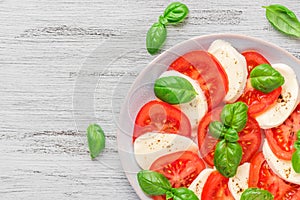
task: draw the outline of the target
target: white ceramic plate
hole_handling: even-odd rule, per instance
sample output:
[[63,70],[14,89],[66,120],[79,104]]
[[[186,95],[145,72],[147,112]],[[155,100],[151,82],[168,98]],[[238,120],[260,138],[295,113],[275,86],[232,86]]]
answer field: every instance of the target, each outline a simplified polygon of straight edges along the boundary
[[160,76],[177,57],[193,50],[207,50],[210,45],[214,40],[219,39],[225,40],[231,43],[239,52],[250,49],[259,51],[271,63],[284,63],[290,66],[295,70],[297,77],[300,77],[300,61],[285,50],[275,45],[262,40],[242,35],[228,34],[217,34],[213,35],[209,35],[197,37],[183,42],[175,46],[164,52],[155,59],[142,71],[133,84],[126,98],[121,110],[120,117],[120,121],[118,125],[118,136],[117,134],[118,147],[120,158],[123,168],[130,183],[138,195],[142,200],[146,200],[150,199],[141,190],[138,184],[136,177],[137,172],[141,170],[135,160],[133,152],[132,136],[135,118],[140,108],[150,100],[155,99],[153,88],[154,81]]

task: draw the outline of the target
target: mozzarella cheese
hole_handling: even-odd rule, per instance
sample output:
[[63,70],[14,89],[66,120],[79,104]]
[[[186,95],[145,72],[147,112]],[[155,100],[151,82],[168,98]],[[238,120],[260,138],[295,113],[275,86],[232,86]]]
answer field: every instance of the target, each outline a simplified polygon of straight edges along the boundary
[[296,173],[293,169],[291,161],[284,160],[277,158],[275,154],[272,151],[268,143],[267,139],[265,139],[263,147],[263,154],[268,164],[274,173],[286,181],[289,182],[297,184],[300,184],[300,174]]
[[193,128],[192,137],[195,138],[197,137],[197,132],[198,124],[199,122],[206,113],[208,109],[207,99],[206,98],[202,90],[197,82],[189,77],[179,72],[172,70],[171,71],[167,71],[163,73],[160,77],[177,76],[185,79],[191,83],[197,93],[197,95],[192,101],[178,105],[177,106],[188,118],[190,121],[192,128]]
[[281,125],[289,116],[293,111],[297,105],[298,104],[299,88],[298,82],[296,76],[296,75],[292,68],[287,65],[283,64],[275,64],[271,66],[282,74],[281,75],[285,78],[285,82],[282,86],[281,98],[278,99],[276,103],[273,107],[262,114],[256,117],[257,122],[259,123],[260,127],[265,129],[268,128],[272,128]]
[[228,186],[229,189],[231,193],[235,199],[240,199],[243,192],[244,191],[248,188],[248,184],[250,168],[250,163],[244,163],[244,164],[238,167],[237,172],[235,176],[229,179]]
[[142,135],[137,138],[134,143],[134,152],[135,158],[139,166],[143,169],[149,169],[153,162],[160,157],[172,153],[180,151],[191,151],[198,154],[198,146],[191,139],[184,136],[179,135],[175,134],[170,134],[164,133],[166,134],[150,132]]
[[228,93],[227,93],[225,97],[225,101],[229,103],[233,103],[235,101],[240,97],[244,90],[247,80],[248,71],[247,70],[247,64],[245,59],[244,56],[239,53],[236,49],[231,46],[231,44],[225,41],[221,40],[215,40],[211,45],[208,50],[210,53],[214,55],[221,64],[223,67],[228,77],[229,85]]
[[189,189],[193,191],[198,198],[201,199],[201,197],[204,185],[210,174],[214,171],[216,170],[214,169],[207,168],[202,171],[201,172],[197,177],[192,183],[189,187]]

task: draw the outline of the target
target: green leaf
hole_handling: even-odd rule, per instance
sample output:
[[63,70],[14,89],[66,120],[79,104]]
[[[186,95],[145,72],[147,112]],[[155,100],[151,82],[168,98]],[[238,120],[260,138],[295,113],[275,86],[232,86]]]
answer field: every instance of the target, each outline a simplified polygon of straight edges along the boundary
[[235,131],[240,132],[245,127],[247,120],[248,116],[247,115],[248,108],[246,104],[242,102],[235,102],[237,103],[229,104],[225,105],[221,113],[221,120],[224,125],[231,128],[237,130]]
[[145,193],[152,196],[163,195],[170,191],[172,187],[168,179],[163,175],[157,172],[152,171],[148,170],[141,170],[137,175],[137,179],[140,186],[144,193]]
[[170,76],[168,77],[164,77],[157,79],[154,85],[154,90],[156,97],[160,99],[165,102],[172,104],[176,104],[185,103],[189,102],[195,98],[197,94],[194,88],[190,82],[184,78],[183,78],[176,76]]
[[297,139],[300,140],[300,130],[298,130],[297,133]]
[[171,191],[167,191],[166,194],[166,200],[172,199],[174,196],[172,192]]
[[222,139],[224,138],[224,134],[227,130],[225,126],[221,122],[217,121],[212,121],[214,122],[210,122],[209,127],[209,132],[214,138],[218,139]]
[[188,7],[184,4],[179,2],[173,2],[165,9],[163,17],[169,22],[167,23],[176,24],[177,24],[183,21],[187,16],[189,12],[189,11]]
[[257,188],[249,188],[247,189],[243,192],[240,200],[273,200],[274,198],[274,197],[269,191]]
[[265,93],[269,93],[276,89],[282,85],[283,85],[285,81],[283,76],[276,70],[268,64],[261,64],[256,67],[251,71],[250,76],[251,85],[256,89]]
[[96,158],[99,154],[105,147],[105,137],[104,133],[102,129],[99,125],[95,124],[92,124],[88,126],[87,131],[87,135],[88,145],[90,153],[90,155],[92,159]]
[[225,132],[224,139],[228,142],[237,142],[239,138],[238,132],[234,129],[230,128],[228,130],[227,128],[226,134]]
[[296,173],[300,173],[300,150],[298,149],[293,153],[292,158],[292,166],[294,170]]
[[263,7],[266,8],[266,16],[268,20],[273,26],[274,27],[280,31],[288,35],[294,35],[292,36],[300,37],[300,23],[295,14],[290,10],[284,6],[277,4],[273,4],[275,5],[265,6]]
[[228,142],[225,140],[221,140],[221,141],[217,143],[214,156],[214,164],[216,168],[223,176],[228,177],[233,177],[236,173],[242,157],[242,147],[236,142],[234,143]]
[[146,40],[146,45],[148,52],[152,55],[156,54],[160,49],[163,45],[166,39],[167,33],[166,26],[160,23],[154,23],[150,29],[148,30]]
[[199,200],[197,196],[195,195],[193,191],[192,191],[187,188],[182,187],[180,188],[172,188],[171,190],[173,194],[173,200]]

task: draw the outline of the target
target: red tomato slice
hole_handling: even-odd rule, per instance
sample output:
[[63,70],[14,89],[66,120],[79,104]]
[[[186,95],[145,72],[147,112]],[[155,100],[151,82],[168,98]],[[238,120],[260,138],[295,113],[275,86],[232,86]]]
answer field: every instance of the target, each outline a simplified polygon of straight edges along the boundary
[[[248,111],[249,115],[253,117],[257,116],[262,113],[271,108],[276,102],[281,93],[282,88],[280,87],[271,92],[267,94],[257,90],[252,87],[250,81],[248,81],[246,88],[244,92],[238,100],[243,102],[247,104],[249,108]],[[255,51],[246,51],[241,54],[245,57],[247,63],[248,73],[248,78],[250,75],[250,71],[251,73],[252,69],[261,64],[270,64],[266,58],[265,58],[259,53]]]
[[243,102],[247,104],[248,108],[248,114],[253,117],[258,116],[258,115],[263,113],[272,107],[277,101],[279,96],[280,96],[282,90],[282,86],[276,89],[271,92],[266,94],[253,88],[249,86],[250,82],[248,82],[245,91],[238,100]]
[[205,184],[204,183],[203,191],[201,197],[202,200],[234,200],[234,198],[229,190],[228,185],[228,183],[229,179],[221,175],[218,171],[213,171],[209,176]]
[[[211,121],[220,120],[220,114],[223,108],[219,107],[213,110],[205,115],[200,122],[198,129],[198,143],[200,152],[207,164],[213,167],[214,163],[213,162],[215,147],[218,141],[218,140],[211,136],[209,132],[208,127]],[[258,151],[261,144],[261,133],[260,128],[256,120],[252,117],[248,117],[248,120],[245,127],[239,134],[239,138],[238,143],[242,146],[243,150],[243,156],[241,162],[241,164],[250,160],[257,151]]]
[[269,144],[272,151],[278,158],[286,160],[291,160],[293,152],[295,151],[294,146],[293,148],[294,143],[297,139],[297,138],[296,134],[299,129],[300,131],[300,103],[286,121],[281,125],[277,127],[265,130],[265,134]]
[[300,199],[300,185],[289,183],[285,181],[276,175],[270,168],[262,153],[263,152],[260,152],[253,158],[250,167],[249,183],[249,187],[255,187],[267,190],[273,194],[275,200],[296,200]]
[[214,56],[205,51],[199,51],[194,51],[187,53],[182,56],[178,58],[169,66],[168,70],[175,70],[184,74],[195,80],[197,80],[207,99],[208,103],[208,108],[212,108],[218,105],[224,98],[228,90],[228,79],[226,73],[221,65]]
[[248,75],[249,78],[250,73],[254,67],[255,67],[261,64],[270,64],[266,58],[259,53],[253,50],[249,50],[242,53],[242,54],[245,58],[247,63]]
[[134,129],[133,138],[133,142],[138,137],[143,134],[147,132],[151,132],[155,131],[163,133],[168,133],[179,134],[187,137],[191,137],[191,125],[187,116],[178,109],[172,106],[167,103],[158,101],[156,99],[145,104],[140,110],[136,118]]
[[[151,165],[150,170],[156,171],[162,174],[168,178],[173,188],[185,187],[189,187],[193,181],[204,168],[205,170],[205,164],[202,159],[200,159],[198,155],[190,151],[180,151],[166,155],[159,158]],[[157,196],[153,198],[156,200],[163,199],[163,196]]]
[[159,158],[151,165],[150,170],[156,171],[166,176],[170,181],[173,187],[177,188],[182,187],[189,187],[192,182],[205,167],[205,164],[202,159],[200,159],[198,155],[190,151],[181,151],[173,153],[161,157]]

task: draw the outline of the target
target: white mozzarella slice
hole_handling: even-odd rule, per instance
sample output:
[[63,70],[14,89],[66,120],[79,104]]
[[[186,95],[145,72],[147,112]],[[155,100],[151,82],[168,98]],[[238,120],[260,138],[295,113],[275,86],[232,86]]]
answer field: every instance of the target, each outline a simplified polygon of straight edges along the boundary
[[231,46],[231,44],[225,41],[221,40],[215,40],[211,45],[208,50],[210,53],[214,55],[221,64],[225,71],[228,77],[229,87],[228,91],[225,97],[225,101],[229,103],[231,103],[237,100],[242,94],[244,90],[247,80],[247,76],[248,74],[246,61],[243,55],[240,54],[236,49]]
[[229,179],[228,186],[229,189],[231,193],[235,199],[240,199],[243,192],[244,191],[248,188],[248,184],[250,168],[250,163],[244,163],[244,164],[238,167],[237,172],[235,176]]
[[207,100],[202,90],[197,82],[189,77],[179,72],[172,70],[171,71],[167,71],[163,73],[160,77],[177,76],[185,79],[191,83],[197,93],[197,95],[192,101],[178,105],[177,106],[188,118],[190,121],[191,125],[193,129],[193,133],[192,137],[196,139],[197,133],[198,123],[207,112],[208,108]]
[[292,68],[287,65],[283,64],[275,64],[271,66],[282,74],[281,75],[285,78],[285,82],[282,86],[281,98],[279,99],[273,107],[262,114],[256,117],[257,122],[259,123],[260,127],[265,129],[268,128],[272,128],[281,125],[289,116],[293,111],[297,105],[298,104],[299,88],[298,82],[296,76],[296,75]]
[[170,134],[164,133],[166,134],[150,132],[140,136],[135,140],[134,145],[134,150],[135,158],[137,162],[142,169],[149,169],[153,162],[160,157],[172,153],[180,151],[191,151],[198,154],[198,146],[191,139],[184,136],[179,135],[175,134]]
[[263,154],[268,164],[274,173],[284,180],[291,183],[300,184],[300,174],[296,173],[293,169],[291,161],[284,160],[277,158],[275,154],[272,151],[268,144],[268,141],[265,139],[263,147]]
[[200,200],[201,198],[201,197],[204,185],[205,185],[206,181],[211,173],[214,171],[215,171],[215,169],[211,169],[207,168],[202,171],[201,172],[197,177],[192,183],[189,187],[189,189],[193,191]]

